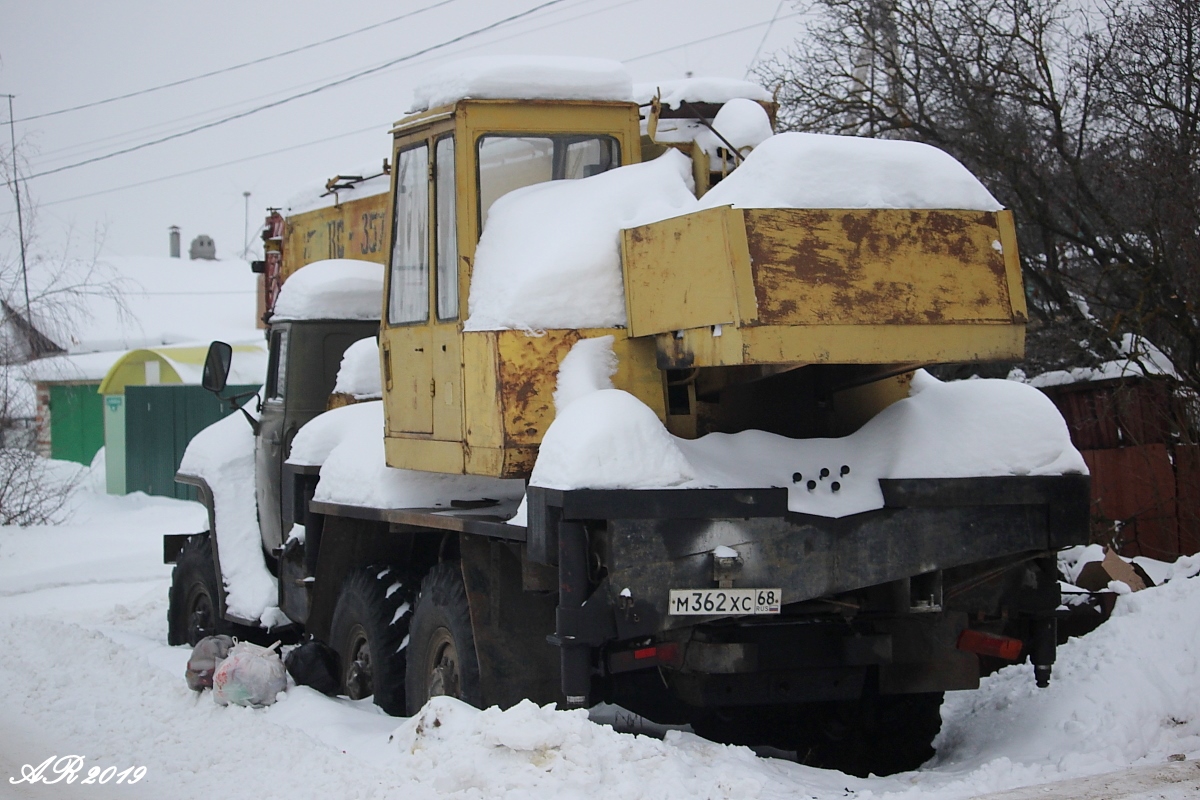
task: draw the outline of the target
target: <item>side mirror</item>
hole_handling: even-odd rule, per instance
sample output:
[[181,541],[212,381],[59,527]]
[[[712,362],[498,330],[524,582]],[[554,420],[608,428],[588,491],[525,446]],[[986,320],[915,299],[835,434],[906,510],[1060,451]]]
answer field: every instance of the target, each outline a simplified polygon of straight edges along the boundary
[[202,376],[202,385],[204,389],[214,393],[219,393],[225,389],[227,383],[232,357],[232,348],[229,344],[219,341],[214,341],[210,345],[206,358]]

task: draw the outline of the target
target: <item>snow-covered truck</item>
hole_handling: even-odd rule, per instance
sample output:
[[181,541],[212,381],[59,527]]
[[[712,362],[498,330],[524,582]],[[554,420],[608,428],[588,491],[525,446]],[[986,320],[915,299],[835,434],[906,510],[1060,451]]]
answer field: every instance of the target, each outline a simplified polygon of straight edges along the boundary
[[[982,671],[1026,658],[1039,686],[1050,680],[1060,599],[1054,551],[1088,538],[1088,473],[1057,411],[1038,391],[1011,381],[938,382],[923,366],[1021,358],[1026,311],[1012,218],[962,166],[941,151],[914,143],[771,132],[772,102],[763,90],[737,81],[688,81],[635,91],[619,66],[591,60],[507,59],[454,66],[417,91],[416,110],[394,125],[384,266],[343,260],[307,264],[288,275],[269,320],[270,369],[257,414],[233,415],[193,440],[178,478],[198,486],[210,509],[209,532],[166,540],[165,552],[176,564],[169,612],[173,643],[231,627],[285,626],[328,643],[339,653],[342,691],[396,714],[415,713],[431,695],[452,695],[479,707],[529,699],[574,708],[609,701],[662,723],[687,723],[712,738],[797,749],[808,762],[879,773],[912,767],[931,754],[943,691],[977,688]],[[228,350],[214,343],[205,385],[222,389]]]

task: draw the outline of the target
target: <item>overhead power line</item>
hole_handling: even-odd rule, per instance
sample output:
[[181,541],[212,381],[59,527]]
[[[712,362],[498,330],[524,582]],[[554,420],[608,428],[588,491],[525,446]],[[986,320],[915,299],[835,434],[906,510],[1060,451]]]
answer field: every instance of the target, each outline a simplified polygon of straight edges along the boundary
[[392,18],[335,36],[288,50],[201,74],[83,104],[34,115],[19,119],[14,122],[26,122],[95,107],[179,86],[241,69],[305,51],[391,24],[419,14],[458,1],[456,0],[441,0],[441,1]]
[[180,138],[267,110],[350,82],[428,53],[438,50],[530,15],[545,8],[562,3],[566,0],[548,0],[537,6],[437,44],[358,72],[344,78],[235,114],[176,133],[71,164],[39,172],[28,176],[28,180],[62,172],[115,157]]
[[802,16],[803,12],[796,12],[784,16],[734,29],[727,30],[720,33],[697,39],[623,60],[622,63],[630,63],[665,53],[739,33],[770,25],[782,20]]

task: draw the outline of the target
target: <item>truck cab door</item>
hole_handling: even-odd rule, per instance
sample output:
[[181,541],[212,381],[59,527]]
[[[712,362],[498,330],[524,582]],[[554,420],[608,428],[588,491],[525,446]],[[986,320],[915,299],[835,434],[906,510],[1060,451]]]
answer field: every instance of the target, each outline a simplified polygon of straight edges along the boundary
[[385,413],[388,436],[430,441],[429,447],[439,447],[438,469],[454,472],[462,471],[462,342],[460,308],[455,135],[450,122],[415,134],[408,142],[401,142],[395,157],[394,216],[386,314],[381,339],[386,396]]
[[433,370],[430,322],[430,197],[429,172],[431,163],[428,142],[423,139],[398,151],[395,162],[393,235],[386,314],[381,333],[381,345],[387,401],[384,405],[388,435],[419,434],[431,435],[433,431]]
[[269,339],[269,357],[267,378],[263,388],[264,398],[260,415],[260,428],[255,447],[256,496],[261,539],[267,552],[281,545],[280,490],[282,456],[285,444],[287,363],[290,328],[285,324],[272,329]]

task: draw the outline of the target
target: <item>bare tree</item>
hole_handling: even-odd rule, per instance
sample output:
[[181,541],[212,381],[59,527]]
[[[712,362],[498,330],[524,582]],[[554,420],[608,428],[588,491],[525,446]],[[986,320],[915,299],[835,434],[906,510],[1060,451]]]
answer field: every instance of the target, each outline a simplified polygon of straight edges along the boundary
[[758,76],[778,89],[783,124],[790,129],[918,140],[938,146],[962,160],[1016,216],[1030,308],[1029,368],[1039,370],[1114,357],[1107,344],[1124,332],[1144,336],[1168,352],[1188,387],[1200,390],[1200,137],[1200,7],[1192,0],[1147,0],[1134,6],[1106,0],[1098,7],[1072,7],[1062,0],[816,0],[804,6],[813,21],[792,49],[763,64]]
[[[31,203],[28,189],[22,184],[23,226],[28,274],[22,267],[16,215],[8,215],[0,228],[0,525],[32,525],[57,521],[82,474],[61,469],[32,452],[37,433],[34,424],[36,399],[25,369],[28,362],[65,353],[69,347],[72,322],[88,317],[90,305],[98,300],[112,304],[123,314],[127,312],[122,297],[126,281],[97,259],[101,238],[98,232],[91,260],[71,258],[72,241],[69,231],[60,254],[47,252],[37,240],[37,204]],[[0,146],[0,177],[13,186],[12,154]]]

